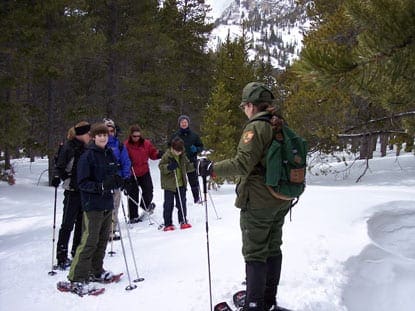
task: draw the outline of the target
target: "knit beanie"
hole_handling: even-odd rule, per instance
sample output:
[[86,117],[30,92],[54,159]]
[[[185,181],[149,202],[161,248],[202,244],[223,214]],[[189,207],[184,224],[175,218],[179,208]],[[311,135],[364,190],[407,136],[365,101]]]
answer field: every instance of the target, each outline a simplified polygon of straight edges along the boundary
[[181,115],[181,117],[180,115],[178,119],[178,123],[180,126],[180,122],[184,119],[186,119],[189,124],[190,124],[190,120],[189,116],[185,115]]

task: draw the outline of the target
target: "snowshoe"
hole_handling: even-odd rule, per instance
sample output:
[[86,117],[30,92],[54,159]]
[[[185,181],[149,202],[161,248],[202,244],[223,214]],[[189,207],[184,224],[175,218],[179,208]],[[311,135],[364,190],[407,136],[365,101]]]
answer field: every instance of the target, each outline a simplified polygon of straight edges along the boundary
[[70,292],[76,294],[81,297],[85,295],[92,295],[96,296],[101,294],[105,292],[105,288],[99,288],[89,283],[83,282],[77,282],[61,281],[57,283],[57,289],[62,292]]
[[192,227],[191,224],[187,223],[181,223],[180,225],[180,229],[187,229]]
[[163,231],[174,231],[175,230],[175,226],[173,225],[169,225],[171,226],[165,226],[163,229]]
[[233,296],[233,302],[236,307],[243,307],[245,304],[246,295],[246,291],[244,290],[243,290],[236,292]]

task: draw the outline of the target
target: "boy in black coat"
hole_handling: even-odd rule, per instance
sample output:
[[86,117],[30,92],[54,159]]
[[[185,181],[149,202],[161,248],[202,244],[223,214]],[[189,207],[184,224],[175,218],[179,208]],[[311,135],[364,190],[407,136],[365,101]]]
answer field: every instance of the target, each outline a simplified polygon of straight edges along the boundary
[[68,279],[72,282],[78,282],[86,284],[92,278],[111,280],[112,273],[103,269],[103,261],[111,227],[113,204],[113,190],[123,186],[123,180],[117,173],[117,162],[111,148],[107,147],[108,137],[108,129],[105,124],[101,123],[93,126],[91,130],[91,134],[93,141],[88,147],[86,151],[81,157],[78,164],[78,185],[81,192],[81,197],[83,213],[83,231],[81,243],[78,247],[69,272]]

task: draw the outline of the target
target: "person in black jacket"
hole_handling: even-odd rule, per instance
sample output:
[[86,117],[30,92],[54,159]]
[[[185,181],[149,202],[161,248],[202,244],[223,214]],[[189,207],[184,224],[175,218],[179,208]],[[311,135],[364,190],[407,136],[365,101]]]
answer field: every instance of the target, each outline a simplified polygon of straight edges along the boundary
[[78,164],[77,178],[81,196],[83,215],[83,230],[81,242],[78,247],[69,272],[68,279],[72,282],[88,283],[90,280],[95,278],[107,281],[111,280],[112,273],[103,269],[103,260],[105,256],[105,250],[109,238],[112,219],[113,201],[113,194],[114,190],[124,186],[122,177],[118,175],[117,161],[111,148],[107,146],[109,133],[108,128],[104,123],[99,123],[92,126],[91,133],[93,143],[89,144],[87,150],[81,157]]
[[[197,154],[203,150],[203,144],[198,134],[190,130],[189,123],[190,125],[190,118],[186,115],[182,115],[178,117],[179,130],[171,137],[170,142],[176,137],[180,138],[184,141],[185,151],[187,157],[196,169],[197,165]],[[200,194],[200,189],[198,177],[196,171],[192,171],[187,174],[188,179],[194,199],[194,203],[201,203]]]
[[74,257],[76,249],[80,242],[82,231],[82,217],[81,200],[77,180],[77,166],[79,158],[85,149],[85,145],[90,141],[89,130],[90,132],[90,124],[85,121],[81,121],[68,131],[68,140],[63,146],[58,155],[55,170],[55,174],[52,180],[52,185],[57,188],[61,181],[64,181],[63,186],[64,190],[63,211],[62,221],[58,236],[57,247],[57,251],[56,255],[58,267],[63,270],[70,266],[71,261],[68,257],[68,246],[71,233],[75,225],[72,243],[71,255]]

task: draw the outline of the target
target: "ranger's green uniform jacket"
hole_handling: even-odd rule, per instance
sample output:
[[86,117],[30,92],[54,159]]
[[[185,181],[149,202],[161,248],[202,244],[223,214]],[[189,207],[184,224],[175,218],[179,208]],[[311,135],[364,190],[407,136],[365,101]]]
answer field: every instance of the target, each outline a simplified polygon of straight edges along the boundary
[[[282,226],[284,222],[284,218],[290,207],[291,201],[286,201],[280,200],[271,195],[265,183],[265,163],[267,151],[273,139],[273,131],[270,123],[262,120],[256,120],[247,123],[245,127],[237,148],[237,152],[234,158],[221,161],[214,164],[214,171],[217,176],[238,176],[239,178],[236,189],[237,195],[235,205],[241,209],[241,216],[240,223],[242,232],[243,246],[243,254],[246,261],[265,261],[269,257],[278,255],[280,252],[280,246],[282,243]],[[254,115],[250,120],[269,115],[268,112],[261,112]]]
[[[167,167],[169,163],[169,158],[175,159],[175,156],[169,148],[163,155],[158,165],[160,170],[161,186],[162,189],[171,191],[176,192],[176,182],[175,178],[174,171],[168,171]],[[188,172],[192,172],[195,171],[195,167],[189,160],[186,156],[184,152],[178,157],[179,161],[179,166],[176,172],[180,171],[182,173],[177,175],[178,181],[180,186],[187,187],[187,181],[186,177]]]
[[[261,120],[257,120],[248,123],[245,128],[237,148],[237,152],[234,158],[218,162],[214,164],[214,172],[219,176],[239,176],[239,180],[236,189],[237,196],[235,204],[238,208],[244,209],[249,205],[253,208],[276,208],[284,202],[273,197],[267,188],[264,178],[266,154],[273,138],[273,133],[270,123]],[[263,116],[270,115],[266,112],[260,112],[251,118],[253,119]]]

